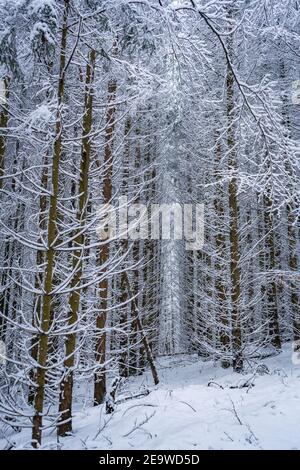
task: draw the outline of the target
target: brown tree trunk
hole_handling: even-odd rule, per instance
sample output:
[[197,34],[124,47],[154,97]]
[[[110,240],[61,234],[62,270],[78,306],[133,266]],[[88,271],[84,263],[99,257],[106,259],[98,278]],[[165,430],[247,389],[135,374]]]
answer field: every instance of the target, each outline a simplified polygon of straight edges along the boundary
[[[97,317],[96,322],[96,338],[95,359],[100,371],[95,372],[94,391],[94,405],[96,406],[104,402],[106,391],[106,372],[105,368],[106,354],[106,333],[105,329],[107,320],[108,290],[108,279],[105,275],[109,258],[109,239],[107,242],[100,248],[99,259],[99,265],[103,278],[99,284],[100,298],[100,312]],[[104,156],[105,172],[103,180],[103,204],[109,204],[112,197],[112,182],[113,160],[113,146],[115,123],[115,106],[114,102],[116,96],[117,84],[115,80],[111,80],[108,86],[108,105],[106,115],[106,126],[105,147]]]
[[[10,79],[8,76],[2,79],[3,85],[3,94],[0,100],[0,149],[0,192],[4,184],[5,165],[4,161],[5,157],[6,143],[6,138],[4,134],[4,131],[7,127],[9,115],[8,110],[9,89]],[[5,318],[8,314],[10,295],[10,288],[7,288],[8,276],[8,271],[4,270],[1,276],[1,283],[3,291],[0,295],[0,315],[3,314],[0,318],[0,338],[3,342],[5,340],[6,324],[7,322]],[[10,263],[11,242],[7,239],[5,240],[4,255],[4,263]]]
[[36,380],[37,386],[34,401],[34,407],[35,413],[33,417],[32,438],[32,443],[33,447],[38,447],[41,442],[45,387],[46,367],[48,352],[49,331],[50,325],[53,278],[54,265],[55,261],[55,249],[54,244],[57,233],[56,221],[57,213],[57,204],[59,188],[59,170],[62,146],[62,126],[61,107],[63,102],[65,82],[66,46],[67,44],[69,0],[64,0],[64,7],[63,20],[60,55],[60,66],[58,88],[58,98],[53,156],[52,167],[52,188],[48,220],[48,238],[47,249],[45,255],[46,263],[44,285],[43,305],[41,313],[40,326],[41,333],[39,334],[38,347],[38,363],[36,375]]
[[[128,377],[129,373],[129,363],[128,350],[130,345],[129,342],[129,326],[130,324],[129,319],[128,304],[121,307],[122,311],[120,318],[120,327],[124,330],[120,338],[120,345],[121,354],[120,352],[119,371],[121,377]],[[125,125],[125,136],[124,134],[125,143],[123,163],[122,188],[122,196],[128,196],[129,160],[130,162],[130,146],[129,135],[131,131],[131,118],[127,117]],[[126,303],[128,296],[128,292],[126,282],[126,259],[123,268],[120,278],[120,293],[119,300],[121,305]],[[124,234],[125,239],[121,240],[121,244],[123,255],[128,251],[128,239],[125,237],[129,234]]]
[[[243,371],[242,342],[241,322],[240,301],[240,270],[239,263],[240,259],[239,246],[239,212],[237,192],[237,178],[236,174],[237,168],[237,158],[235,146],[234,109],[234,76],[231,68],[228,64],[227,71],[227,119],[228,123],[227,138],[227,142],[229,153],[228,165],[230,174],[229,187],[229,207],[230,229],[230,250],[231,258],[230,263],[231,285],[231,293],[232,313],[231,317],[232,327],[232,337],[233,367],[236,372]],[[233,39],[231,34],[228,38],[228,49],[229,57],[232,58],[233,54]]]
[[140,319],[139,317],[138,308],[136,303],[136,299],[133,299],[133,296],[128,278],[127,273],[125,273],[126,277],[126,282],[128,289],[129,295],[132,299],[133,310],[134,316],[134,321],[136,324],[137,329],[140,331],[141,335],[141,340],[143,344],[145,352],[151,371],[153,379],[155,385],[157,385],[159,382],[158,374],[155,365],[154,360],[151,349],[150,347]]
[[[129,374],[137,374],[138,356],[139,352],[136,348],[138,337],[138,330],[137,323],[135,320],[135,304],[138,309],[139,305],[139,297],[135,297],[133,302],[131,302],[131,317],[129,351]],[[137,143],[135,159],[135,173],[139,175],[141,164],[141,142],[139,141],[140,131],[141,130],[137,129],[136,134]],[[139,269],[134,269],[131,284],[131,289],[134,296],[138,295],[139,287]],[[140,256],[140,240],[135,240],[133,246],[133,259],[134,265],[138,263]],[[141,185],[140,176],[134,178],[134,187],[138,192],[140,189],[140,183]],[[140,200],[139,195],[135,198],[135,203],[139,204]]]
[[[70,311],[68,317],[68,324],[71,331],[73,326],[77,322],[80,303],[80,286],[83,270],[83,264],[82,257],[84,252],[85,238],[84,228],[89,194],[88,193],[91,150],[91,144],[90,135],[92,128],[93,98],[93,91],[92,87],[96,56],[95,50],[90,51],[86,69],[85,108],[83,120],[83,129],[81,159],[80,170],[80,177],[78,190],[79,196],[79,206],[77,214],[77,224],[78,222],[77,234],[74,240],[73,267],[73,277],[71,283],[71,293],[69,299],[69,305]],[[59,410],[60,416],[57,431],[59,436],[64,436],[72,431],[72,405],[73,377],[74,357],[76,346],[76,332],[73,331],[66,334],[65,345],[65,350],[66,358],[64,362],[64,371],[62,380],[60,386]]]
[[[297,343],[300,341],[300,320],[299,289],[297,282],[294,281],[294,277],[297,275],[298,269],[297,240],[299,237],[299,231],[295,223],[295,214],[299,207],[295,202],[287,203],[286,209],[287,215],[287,229],[289,252],[289,265],[291,272],[291,279],[290,283],[291,295],[291,309],[293,325],[293,336],[296,343],[295,347],[298,351],[300,348],[300,344]],[[282,113],[284,122],[286,129],[285,133],[288,140],[290,133],[290,116],[288,110],[288,102],[286,93],[283,93],[283,102]],[[289,155],[284,155],[284,158],[286,170],[292,181],[296,181],[297,177],[289,160]],[[287,78],[284,60],[281,58],[280,69],[280,73],[283,84]]]
[[[143,257],[144,261],[143,276],[143,291],[141,303],[141,309],[143,313],[142,321],[144,328],[147,332],[148,343],[151,351],[153,354],[153,345],[158,337],[158,328],[157,328],[159,312],[158,301],[158,293],[159,287],[156,288],[158,282],[155,275],[155,259],[156,255],[157,241],[148,239],[144,241],[143,248]],[[147,149],[145,152],[145,162],[148,167],[147,171],[145,173],[145,180],[147,185],[148,193],[147,191],[149,204],[154,203],[157,189],[156,186],[156,175],[157,177],[156,167],[153,163],[154,159],[154,153],[155,143],[154,146],[150,140],[147,144]],[[144,369],[146,362],[146,351],[142,342],[139,353],[140,360],[139,363],[140,370]],[[151,112],[151,108],[149,108],[149,112]]]
[[[35,305],[33,314],[32,323],[33,327],[37,327],[37,326],[41,319],[42,298],[42,294],[37,294],[35,301]],[[39,226],[41,230],[45,230],[45,213],[47,206],[47,197],[44,193],[40,197],[40,205],[39,209],[40,213],[39,218]],[[35,363],[38,358],[38,347],[39,339],[38,335],[33,335],[31,341],[31,348],[30,353],[32,358]],[[48,169],[46,165],[42,172],[41,185],[43,189],[47,190],[48,178]],[[45,258],[43,251],[39,250],[37,253],[36,262],[37,270],[41,266]],[[38,272],[35,277],[35,287],[37,290],[41,289],[42,283],[42,273]],[[28,399],[29,405],[34,403],[35,388],[31,385],[29,388]],[[32,368],[29,375],[31,383],[34,383],[36,379],[35,374],[34,368]],[[41,239],[39,239],[39,243],[41,243]]]
[[268,320],[269,336],[272,344],[277,350],[281,350],[281,342],[279,324],[278,307],[277,288],[274,271],[276,267],[276,261],[275,238],[273,222],[272,207],[272,200],[267,194],[264,198],[265,230],[266,234],[266,244],[267,254],[266,261],[267,265],[266,267],[269,272],[270,280],[267,280],[266,295],[267,293],[267,308]]
[[6,145],[6,138],[3,132],[7,127],[9,115],[8,110],[9,91],[10,81],[10,77],[7,76],[2,79],[4,88],[3,93],[2,99],[0,101],[0,108],[2,108],[0,114],[0,126],[1,130],[0,135],[0,191],[3,187],[4,168],[4,164]]
[[294,217],[291,206],[288,204],[287,208],[288,216],[288,230],[289,252],[289,265],[291,272],[291,280],[290,284],[291,292],[291,305],[292,309],[293,331],[293,336],[296,343],[295,347],[297,351],[300,349],[300,310],[298,290],[299,288],[297,282],[293,278],[297,276],[298,270],[297,243],[297,235],[296,237],[297,230],[294,225]]
[[[222,260],[226,260],[226,241],[224,231],[222,234],[222,229],[224,225],[224,217],[225,215],[223,201],[222,186],[219,182],[216,187],[216,195],[214,201],[214,205],[217,216],[218,224],[218,230],[215,237],[215,241],[217,253],[215,266],[216,274],[215,286],[217,298],[218,314],[220,317],[221,326],[220,337],[222,356],[221,364],[223,368],[227,368],[231,365],[228,357],[230,353],[229,349],[230,345],[229,328],[229,313],[226,304],[226,288],[224,282],[224,273]],[[217,182],[221,179],[220,169],[221,157],[221,146],[219,138],[219,134],[216,137],[216,165],[215,178]]]

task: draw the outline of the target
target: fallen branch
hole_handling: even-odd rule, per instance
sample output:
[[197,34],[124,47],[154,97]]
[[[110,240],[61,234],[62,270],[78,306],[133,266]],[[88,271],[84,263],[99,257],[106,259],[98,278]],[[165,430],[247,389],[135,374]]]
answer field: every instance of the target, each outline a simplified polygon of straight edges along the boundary
[[123,437],[127,437],[134,432],[140,429],[142,429],[142,426],[150,421],[150,420],[156,413],[156,411],[155,411],[149,416],[145,415],[145,419],[140,422],[141,423],[135,424],[135,425],[133,429],[124,435],[123,436]]
[[134,395],[127,396],[117,399],[115,403],[118,404],[123,403],[129,400],[142,397],[147,396],[151,393],[150,392],[147,388],[146,390]]
[[244,425],[243,424],[239,416],[235,407],[235,405],[231,397],[229,395],[229,398],[231,402],[232,406],[232,410],[228,410],[233,413],[240,425]]
[[185,404],[189,407],[195,412],[197,412],[197,410],[191,405],[187,402],[183,401],[178,401],[181,403]]
[[124,417],[127,412],[134,408],[142,406],[145,407],[158,407],[158,405],[151,404],[145,403],[147,404],[144,403],[140,404],[133,405],[126,409],[123,414],[122,417]]
[[249,388],[247,389],[254,387],[255,385],[254,383],[247,381],[239,385],[232,385],[228,388],[232,389],[236,389]]
[[211,383],[210,381],[207,385],[208,387],[212,386],[216,386],[220,388],[220,389],[224,389],[224,387],[216,382],[211,381]]

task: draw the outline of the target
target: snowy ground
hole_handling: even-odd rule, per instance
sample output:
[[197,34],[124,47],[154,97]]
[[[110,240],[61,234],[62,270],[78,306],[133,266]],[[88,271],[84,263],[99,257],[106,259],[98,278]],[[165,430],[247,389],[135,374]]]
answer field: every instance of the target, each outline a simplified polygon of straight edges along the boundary
[[[87,405],[85,411],[76,412],[74,422],[74,435],[60,440],[59,446],[63,449],[169,449],[300,449],[300,366],[292,363],[291,345],[287,345],[281,355],[262,361],[268,368],[270,373],[263,375],[250,373],[243,375],[234,374],[231,370],[224,370],[210,362],[201,362],[197,356],[182,355],[159,359],[158,364],[160,383],[158,387],[153,387],[149,373],[130,380],[119,394],[127,396],[129,392],[136,393],[144,387],[151,389],[150,395],[137,399],[132,399],[119,405],[113,415],[105,415],[102,406],[94,408]],[[15,443],[17,449],[29,448],[30,430],[23,430],[20,434],[9,435],[9,441]],[[45,433],[42,448],[58,448],[54,430]],[[0,449],[7,448],[7,440],[1,439]],[[246,383],[255,385],[239,388],[232,388]]]

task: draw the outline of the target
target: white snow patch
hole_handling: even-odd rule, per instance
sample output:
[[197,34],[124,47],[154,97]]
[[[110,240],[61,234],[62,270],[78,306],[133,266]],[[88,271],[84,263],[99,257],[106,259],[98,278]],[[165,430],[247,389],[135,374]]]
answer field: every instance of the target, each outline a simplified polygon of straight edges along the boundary
[[29,120],[30,127],[32,126],[46,124],[50,122],[52,117],[52,114],[49,108],[45,105],[38,106],[35,110],[30,113]]
[[[61,439],[59,444],[62,449],[96,449],[100,450],[127,449],[173,449],[177,450],[204,449],[300,449],[300,434],[299,430],[300,412],[300,366],[292,362],[292,352],[291,345],[286,345],[282,354],[256,363],[266,365],[269,371],[267,375],[259,375],[252,372],[242,375],[221,368],[211,362],[203,362],[195,355],[190,356],[184,355],[160,358],[157,361],[160,379],[160,383],[157,387],[153,386],[150,373],[128,380],[118,394],[125,396],[131,393],[136,393],[145,387],[150,389],[150,394],[145,397],[130,400],[119,405],[113,415],[106,415],[103,406],[93,407],[89,406],[82,410],[74,412],[74,435]],[[20,433],[9,436],[9,441],[14,442],[17,449],[30,448],[30,430],[24,430]],[[43,449],[57,448],[55,432],[49,430],[44,432]],[[77,393],[77,407],[82,409],[82,403],[86,402],[86,394],[82,397]],[[5,448],[7,441],[3,439],[0,443],[0,448]],[[245,384],[255,384],[251,387],[233,388]]]

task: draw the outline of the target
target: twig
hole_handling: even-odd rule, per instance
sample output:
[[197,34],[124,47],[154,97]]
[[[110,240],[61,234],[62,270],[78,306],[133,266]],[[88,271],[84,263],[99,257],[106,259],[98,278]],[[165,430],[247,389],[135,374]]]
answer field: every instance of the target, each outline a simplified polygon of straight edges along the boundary
[[233,411],[233,413],[240,425],[244,425],[243,424],[238,414],[234,403],[231,397],[229,395],[229,398],[231,402],[232,406],[232,410],[230,410],[232,413]]
[[224,387],[216,382],[210,381],[207,386],[209,387],[213,385],[215,385],[222,389],[224,389]]
[[125,410],[122,416],[123,418],[125,414],[130,410],[136,407],[143,406],[154,407],[158,407],[158,405],[150,404],[138,404],[134,405]]
[[140,422],[140,423],[135,425],[133,429],[127,433],[123,435],[123,437],[127,437],[134,432],[142,428],[143,425],[150,421],[150,420],[156,413],[156,411],[155,411],[149,416],[145,415],[145,419]]
[[188,403],[184,401],[178,401],[181,403],[185,404],[189,407],[195,412],[197,412],[197,411],[193,406]]
[[132,399],[139,398],[144,396],[148,396],[150,393],[150,391],[148,389],[144,391],[134,395],[123,397],[120,398],[116,400],[116,404],[124,403],[125,402]]

